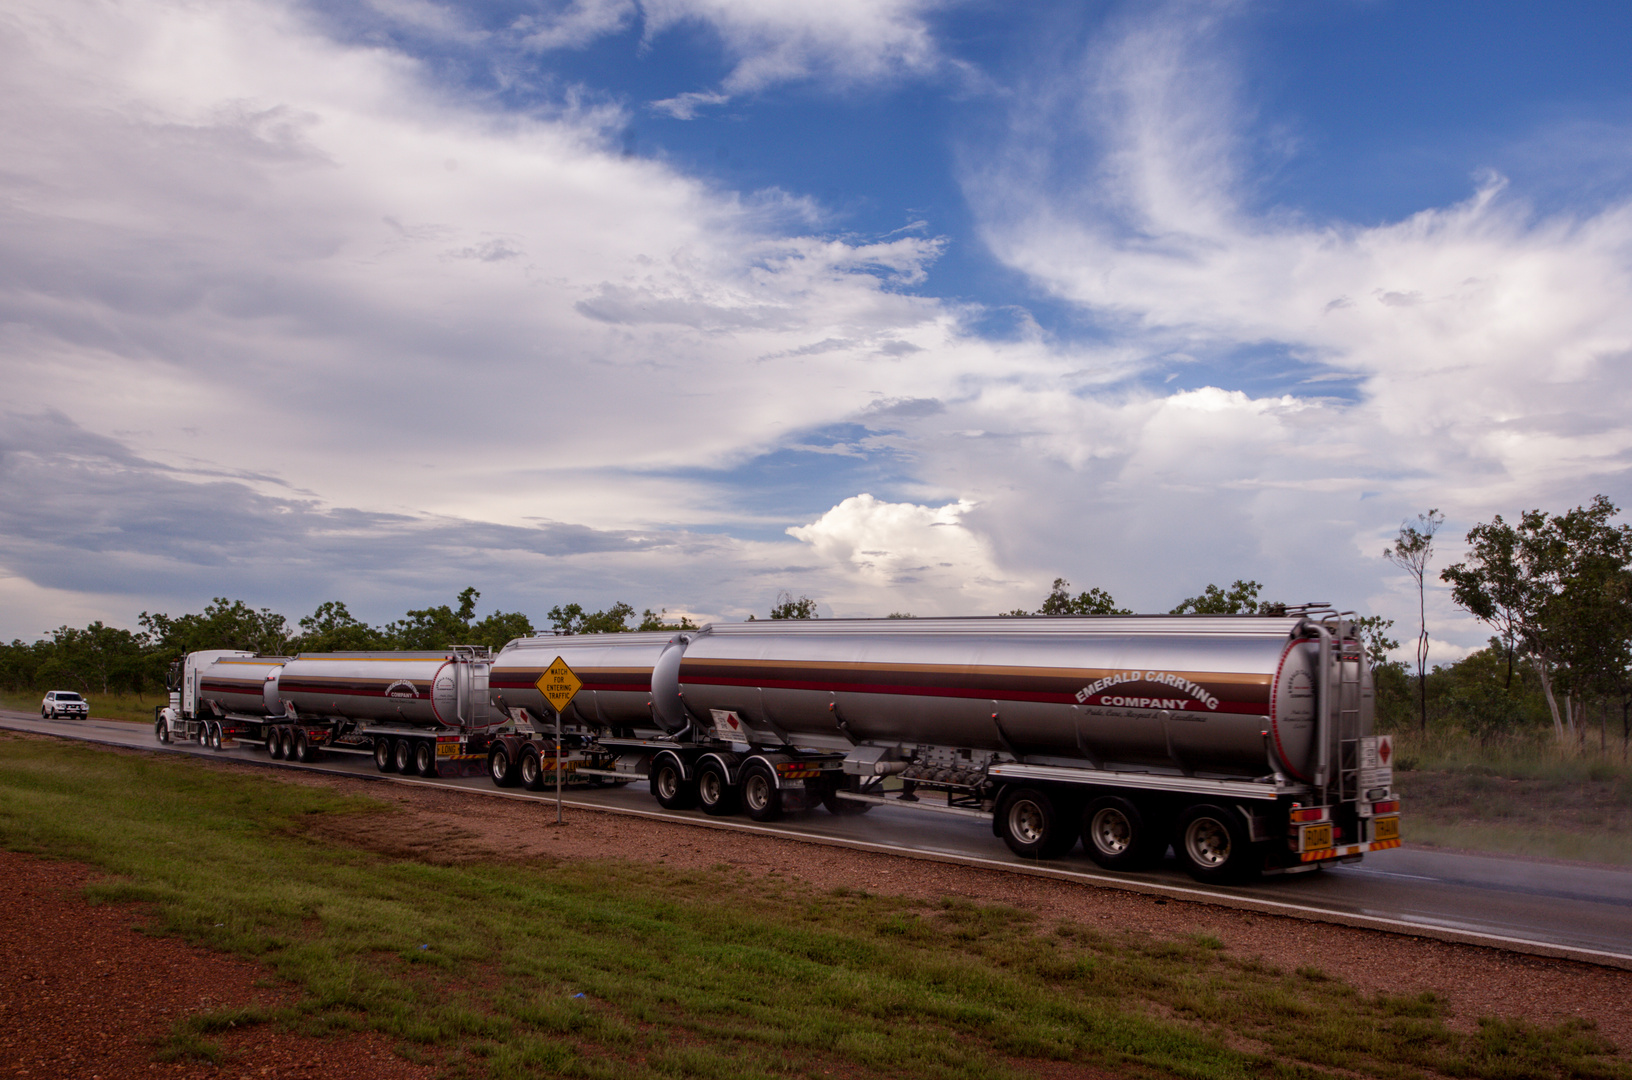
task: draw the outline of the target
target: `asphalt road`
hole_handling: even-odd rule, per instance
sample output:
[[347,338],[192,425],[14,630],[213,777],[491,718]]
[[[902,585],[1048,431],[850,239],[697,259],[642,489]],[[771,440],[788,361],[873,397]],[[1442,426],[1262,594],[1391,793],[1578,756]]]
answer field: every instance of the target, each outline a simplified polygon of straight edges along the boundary
[[[1079,852],[1047,863],[1026,862],[1013,855],[983,821],[881,806],[862,816],[839,818],[821,810],[793,815],[772,825],[661,810],[642,783],[620,787],[567,792],[566,804],[687,822],[708,827],[770,833],[809,841],[1080,881],[1085,885],[1120,888],[1274,913],[1632,968],[1632,870],[1407,848],[1369,854],[1362,863],[1306,874],[1271,878],[1249,885],[1217,890],[1196,885],[1172,861],[1147,873],[1108,875]],[[378,775],[368,757],[332,754],[313,767],[270,761],[264,751],[232,746],[216,753],[190,744],[159,745],[149,726],[97,719],[44,721],[36,716],[0,711],[0,727],[149,750],[229,758],[276,768],[312,768],[376,779],[459,788],[490,796],[551,802],[554,795],[495,789],[485,777],[422,779]],[[1409,805],[1403,823],[1409,839]]]

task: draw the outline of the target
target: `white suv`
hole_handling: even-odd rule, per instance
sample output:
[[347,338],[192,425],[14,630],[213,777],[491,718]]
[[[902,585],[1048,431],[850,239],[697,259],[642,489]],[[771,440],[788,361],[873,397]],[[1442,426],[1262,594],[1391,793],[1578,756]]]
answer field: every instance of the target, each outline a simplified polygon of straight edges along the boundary
[[89,711],[88,703],[77,693],[70,691],[55,690],[47,693],[42,702],[41,710],[42,718],[56,719],[61,716],[87,718]]

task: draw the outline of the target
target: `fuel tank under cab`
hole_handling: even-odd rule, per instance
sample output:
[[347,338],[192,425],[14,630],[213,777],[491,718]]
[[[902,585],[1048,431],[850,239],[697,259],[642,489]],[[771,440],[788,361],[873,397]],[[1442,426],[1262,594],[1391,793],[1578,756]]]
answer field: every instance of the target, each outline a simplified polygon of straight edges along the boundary
[[[1297,617],[1146,617],[836,620],[719,624],[671,636],[652,662],[652,709],[659,724],[672,733],[690,727],[724,733],[721,722],[746,727],[742,741],[784,741],[801,747],[843,749],[859,744],[949,746],[1094,767],[1151,767],[1227,777],[1260,777],[1277,771],[1304,782],[1316,777],[1321,725],[1318,629],[1313,621]],[[1356,654],[1351,688],[1361,736],[1372,732],[1370,675]]]

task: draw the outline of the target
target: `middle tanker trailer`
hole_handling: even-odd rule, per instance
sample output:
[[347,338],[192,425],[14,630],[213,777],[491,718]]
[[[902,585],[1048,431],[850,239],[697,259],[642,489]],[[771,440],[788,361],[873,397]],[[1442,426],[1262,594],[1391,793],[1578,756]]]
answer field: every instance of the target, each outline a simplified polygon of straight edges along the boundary
[[1198,880],[1229,881],[1257,872],[1288,872],[1399,845],[1398,802],[1392,787],[1390,740],[1374,734],[1369,670],[1353,619],[1327,611],[1278,617],[1127,617],[789,621],[715,625],[675,634],[530,638],[512,642],[494,659],[489,682],[495,705],[530,722],[496,733],[488,748],[494,782],[535,784],[555,717],[535,682],[559,655],[585,683],[560,720],[577,775],[610,780],[647,780],[661,805],[767,820],[821,803],[838,814],[888,804],[985,819],[1016,854],[1040,859],[1063,855],[1081,838],[1091,858],[1112,870],[1144,867],[1172,847]]

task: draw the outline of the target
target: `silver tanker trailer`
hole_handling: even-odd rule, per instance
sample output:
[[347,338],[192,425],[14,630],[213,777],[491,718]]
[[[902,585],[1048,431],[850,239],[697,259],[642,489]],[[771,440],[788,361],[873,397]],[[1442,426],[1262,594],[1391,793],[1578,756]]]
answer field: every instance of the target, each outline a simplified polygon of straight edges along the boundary
[[[1224,882],[1257,872],[1292,872],[1398,845],[1398,801],[1392,789],[1390,740],[1374,734],[1370,673],[1353,619],[1330,611],[1296,610],[1286,617],[1186,616],[791,621],[720,624],[616,647],[618,636],[526,639],[509,644],[494,661],[494,693],[546,731],[553,715],[533,684],[559,654],[595,689],[564,715],[577,775],[648,782],[661,805],[767,820],[821,803],[837,814],[888,804],[985,819],[1018,855],[1039,858],[1062,856],[1082,838],[1089,856],[1108,869],[1133,869],[1159,859],[1171,844],[1193,877]],[[494,779],[508,783],[508,763],[494,761]]]
[[303,654],[293,658],[259,656],[246,652],[215,651],[191,653],[172,667],[170,702],[156,717],[155,730],[159,740],[191,739],[219,750],[226,741],[264,745],[273,758],[310,762],[326,751],[372,755],[380,770],[432,776],[441,772],[477,770],[485,763],[490,734],[510,719],[492,705],[488,682],[490,659],[485,648],[458,647],[439,651]]
[[518,721],[495,734],[488,747],[488,772],[496,786],[520,786],[539,791],[553,783],[557,754],[555,716],[537,683],[556,658],[564,660],[583,684],[560,718],[562,773],[600,780],[644,779],[597,768],[605,754],[596,741],[600,737],[655,741],[664,732],[652,717],[651,673],[655,664],[674,640],[674,634],[650,632],[536,637],[513,640],[494,659],[488,682],[495,706]]

